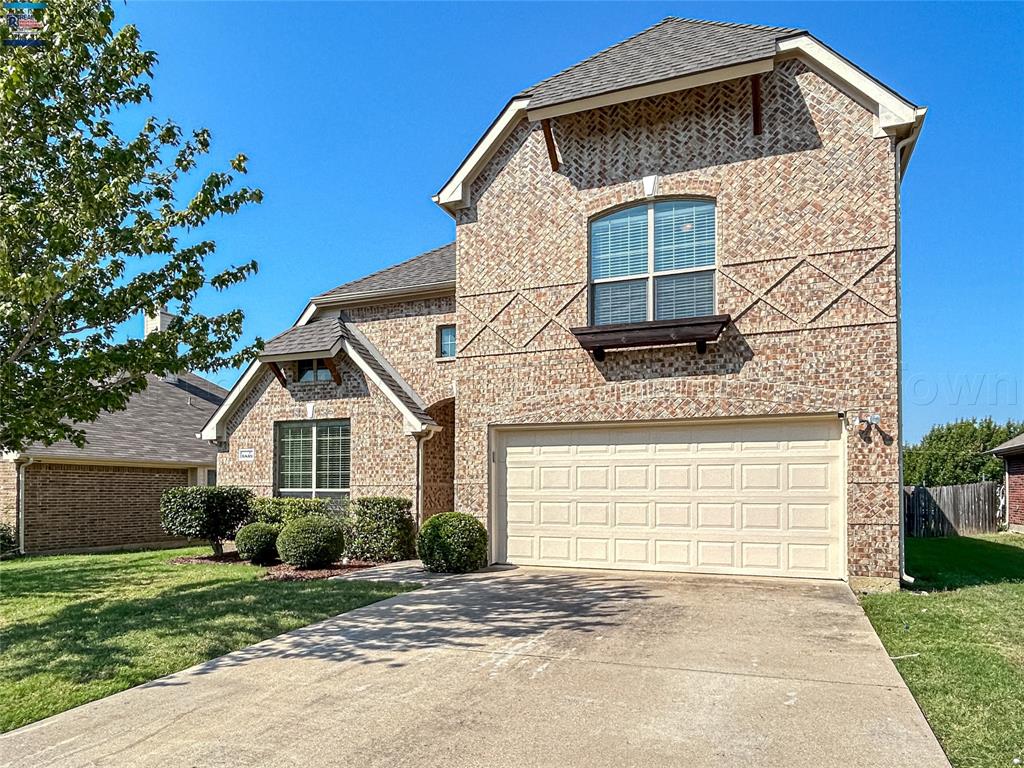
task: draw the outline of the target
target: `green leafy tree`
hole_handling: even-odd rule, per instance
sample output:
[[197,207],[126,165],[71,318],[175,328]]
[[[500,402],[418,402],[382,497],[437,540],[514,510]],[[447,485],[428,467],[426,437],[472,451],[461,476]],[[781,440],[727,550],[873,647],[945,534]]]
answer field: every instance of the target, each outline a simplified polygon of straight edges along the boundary
[[1000,426],[990,418],[958,421],[933,427],[918,444],[904,446],[904,482],[908,485],[940,486],[972,483],[984,480],[1000,480],[1004,472],[1002,460],[985,452],[1024,432],[1024,422],[1011,420]]
[[[49,443],[63,438],[84,445],[84,431],[74,422],[90,422],[103,412],[124,409],[130,396],[146,387],[146,376],[235,365],[252,355],[252,347],[233,351],[241,334],[243,316],[240,309],[209,317],[194,310],[192,304],[203,287],[221,290],[242,281],[258,268],[254,260],[210,275],[204,265],[216,243],[194,235],[212,216],[236,213],[244,204],[261,201],[261,191],[237,185],[235,176],[246,173],[246,157],[240,154],[230,161],[230,170],[196,178],[192,172],[210,147],[210,132],[198,129],[187,136],[174,121],[148,118],[137,134],[117,135],[112,119],[119,110],[148,101],[156,53],[140,49],[138,30],[129,25],[116,30],[110,0],[59,0],[40,13],[42,48],[0,48],[0,449],[18,450],[35,441]],[[117,340],[117,326],[141,313],[153,313],[172,301],[179,315],[167,330],[139,339]],[[183,197],[180,190],[187,184],[195,193]]]

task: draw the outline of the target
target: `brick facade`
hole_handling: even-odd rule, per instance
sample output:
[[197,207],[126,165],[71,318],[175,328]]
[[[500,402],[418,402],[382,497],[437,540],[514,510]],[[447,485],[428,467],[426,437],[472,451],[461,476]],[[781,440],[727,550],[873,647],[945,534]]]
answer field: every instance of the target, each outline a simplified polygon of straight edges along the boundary
[[34,463],[25,468],[25,549],[27,553],[62,552],[81,550],[171,545],[185,542],[165,535],[160,526],[160,496],[165,489],[189,484],[188,469],[155,468],[99,465]]
[[[892,140],[874,138],[872,115],[797,61],[790,59],[763,77],[764,134],[752,135],[747,81],[733,81],[558,118],[551,122],[563,163],[558,173],[552,172],[540,125],[523,122],[470,187],[470,205],[457,216],[457,311],[459,350],[456,414],[456,507],[485,519],[488,511],[488,426],[505,423],[583,422],[847,412],[880,413],[881,427],[864,434],[852,430],[848,442],[849,574],[895,578],[898,574],[898,436],[896,270],[896,165]],[[733,315],[735,325],[702,357],[691,346],[612,352],[599,364],[583,351],[567,329],[588,323],[588,222],[594,216],[622,204],[645,201],[642,178],[660,175],[660,196],[702,196],[716,200],[718,223],[717,311]]]
[[[285,388],[266,370],[244,401],[228,418],[226,446],[218,456],[218,484],[243,484],[262,496],[275,493],[275,422],[350,418],[351,442],[351,496],[394,495],[415,499],[417,484],[417,441],[404,433],[403,419],[395,407],[343,353],[335,359],[343,383],[325,382],[297,383],[295,364],[281,365],[290,385]],[[346,314],[424,400],[432,416],[445,410],[433,407],[453,397],[454,363],[436,361],[436,326],[454,322],[454,299],[446,297],[346,309]],[[451,494],[445,492],[443,480],[431,490],[431,511],[440,511],[440,506],[451,508]],[[432,457],[452,436],[434,437],[425,448]],[[254,461],[238,461],[238,449],[251,447],[255,453]]]
[[[849,575],[895,579],[899,568],[898,324],[896,259],[897,171],[892,139],[873,137],[873,116],[797,60],[787,60],[763,76],[764,133],[752,135],[749,82],[742,79],[556,118],[551,122],[562,163],[553,173],[540,125],[523,121],[511,134],[470,186],[470,205],[456,216],[457,290],[451,297],[345,309],[347,314],[430,407],[455,397],[446,442],[436,437],[426,445],[428,467],[449,444],[454,467],[454,507],[488,520],[489,428],[496,424],[531,424],[811,414],[881,414],[879,427],[850,430],[846,447]],[[642,178],[660,176],[659,198],[695,196],[715,200],[718,220],[717,311],[731,314],[734,322],[703,356],[692,345],[609,352],[604,362],[594,362],[568,330],[588,323],[588,229],[590,219],[620,205],[645,202]],[[398,411],[345,359],[337,360],[345,382],[280,386],[268,371],[227,421],[228,444],[218,461],[220,483],[241,483],[267,495],[274,490],[274,421],[306,418],[310,404],[316,418],[351,417],[353,494],[392,493],[416,497],[415,439],[404,435]],[[441,364],[434,359],[435,326],[455,321],[458,326],[458,360]],[[449,508],[449,497],[436,486],[428,487],[426,512]],[[255,448],[255,462],[237,462],[237,448]]]
[[1007,486],[1006,493],[1008,521],[1011,529],[1024,534],[1024,455],[1005,456]]

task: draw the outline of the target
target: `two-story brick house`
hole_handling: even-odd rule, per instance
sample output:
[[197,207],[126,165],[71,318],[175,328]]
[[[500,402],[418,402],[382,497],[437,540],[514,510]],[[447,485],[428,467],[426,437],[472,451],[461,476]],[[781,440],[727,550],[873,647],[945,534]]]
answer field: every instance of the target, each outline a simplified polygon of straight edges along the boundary
[[926,113],[801,30],[668,19],[514,96],[434,199],[455,218],[456,242],[313,298],[295,326],[267,344],[202,433],[220,444],[219,479],[270,494],[396,493],[413,497],[420,517],[452,508],[472,513],[488,524],[494,562],[834,578],[898,579],[901,553],[899,441],[899,186]]

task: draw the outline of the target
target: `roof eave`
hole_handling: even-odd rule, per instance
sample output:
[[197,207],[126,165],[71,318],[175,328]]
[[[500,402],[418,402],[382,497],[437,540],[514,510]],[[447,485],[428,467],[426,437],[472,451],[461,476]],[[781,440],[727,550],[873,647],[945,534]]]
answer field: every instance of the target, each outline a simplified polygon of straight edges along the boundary
[[706,70],[679,77],[656,81],[583,98],[565,101],[528,110],[527,117],[530,121],[537,121],[670,93],[771,71],[774,67],[774,56],[770,55],[763,58]]

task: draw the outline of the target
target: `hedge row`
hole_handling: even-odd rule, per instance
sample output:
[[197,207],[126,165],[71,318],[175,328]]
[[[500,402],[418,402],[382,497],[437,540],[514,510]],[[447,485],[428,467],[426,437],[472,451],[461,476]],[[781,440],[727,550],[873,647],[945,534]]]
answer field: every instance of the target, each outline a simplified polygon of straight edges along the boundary
[[299,568],[324,567],[341,557],[376,562],[393,562],[419,556],[428,570],[443,572],[467,572],[487,565],[487,534],[482,524],[470,515],[452,512],[432,516],[416,537],[411,500],[397,497],[361,497],[350,502],[321,499],[287,498],[257,498],[247,489],[230,486],[191,486],[166,490],[161,503],[163,527],[171,535],[208,539],[216,555],[222,552],[222,540],[234,538],[240,556],[262,566],[280,559]]

